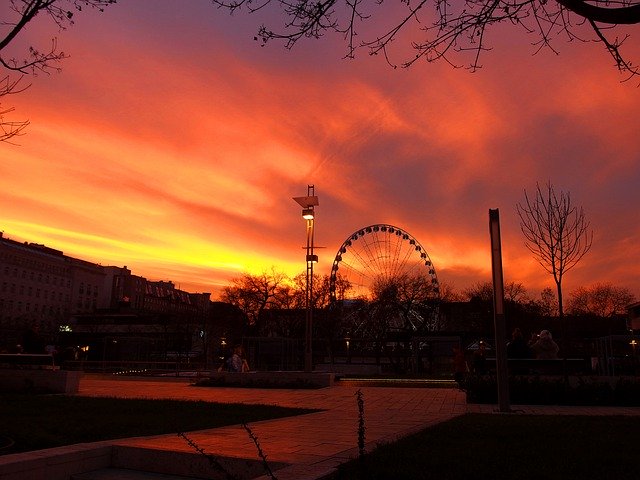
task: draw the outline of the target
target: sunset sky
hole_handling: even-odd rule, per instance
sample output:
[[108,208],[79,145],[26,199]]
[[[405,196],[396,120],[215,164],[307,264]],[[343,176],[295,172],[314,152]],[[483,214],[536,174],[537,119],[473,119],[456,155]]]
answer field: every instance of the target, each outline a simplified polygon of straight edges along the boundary
[[[260,273],[273,267],[291,275],[304,272],[305,225],[293,196],[304,196],[312,183],[318,198],[315,245],[322,246],[317,272],[328,273],[337,249],[352,232],[370,224],[389,223],[407,230],[427,249],[440,280],[460,290],[491,277],[488,209],[500,208],[505,280],[523,283],[533,297],[553,282],[524,246],[515,206],[537,183],[551,182],[584,208],[594,230],[593,250],[565,278],[565,292],[602,281],[627,288],[640,298],[640,91],[637,79],[624,83],[600,44],[558,41],[559,56],[548,50],[535,54],[534,39],[507,27],[494,32],[478,73],[444,64],[417,64],[409,69],[392,69],[380,58],[361,52],[352,60],[344,59],[345,45],[339,36],[303,41],[290,51],[275,41],[262,48],[253,38],[264,18],[240,13],[230,16],[207,1],[124,0],[102,12],[86,11],[76,17],[76,25],[60,34],[44,16],[35,20],[20,42],[46,45],[56,35],[60,49],[69,55],[60,74],[37,76],[28,90],[2,102],[17,107],[11,118],[31,120],[27,135],[18,139],[19,146],[0,144],[0,228],[8,238],[43,244],[103,265],[124,265],[151,280],[171,280],[188,291],[208,291],[216,298],[228,280],[245,272]],[[640,62],[640,28],[633,32],[627,48]]]

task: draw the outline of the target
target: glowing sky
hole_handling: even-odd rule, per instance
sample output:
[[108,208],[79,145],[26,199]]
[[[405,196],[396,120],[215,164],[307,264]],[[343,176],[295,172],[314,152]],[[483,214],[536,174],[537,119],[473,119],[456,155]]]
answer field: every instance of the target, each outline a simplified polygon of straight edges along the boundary
[[[44,244],[104,265],[123,265],[152,280],[171,280],[188,291],[211,291],[215,297],[229,279],[247,270],[256,274],[274,267],[294,276],[304,270],[305,226],[293,197],[306,195],[307,184],[314,184],[321,203],[317,209],[316,244],[322,246],[318,271],[327,274],[339,245],[354,231],[369,224],[390,223],[409,231],[427,249],[441,280],[459,290],[490,277],[488,209],[500,208],[505,279],[523,283],[533,295],[553,282],[524,247],[515,206],[536,184],[551,181],[583,206],[595,232],[592,251],[565,278],[565,290],[604,281],[629,288],[640,297],[640,126],[638,81],[624,83],[599,45],[559,42],[560,56],[548,51],[533,55],[532,39],[508,29],[495,32],[481,70],[473,74],[444,64],[417,65],[408,70],[388,68],[383,59],[360,53],[355,60],[344,60],[345,47],[339,37],[305,41],[289,52],[275,42],[263,48],[253,38],[262,18],[240,14],[231,17],[204,1],[125,0],[101,13],[83,11],[74,27],[57,35],[60,48],[69,55],[60,74],[38,76],[27,91],[9,99],[17,118],[32,121],[19,146],[0,144],[0,229],[10,238]],[[52,37],[56,31],[43,17],[30,26],[23,43]]]

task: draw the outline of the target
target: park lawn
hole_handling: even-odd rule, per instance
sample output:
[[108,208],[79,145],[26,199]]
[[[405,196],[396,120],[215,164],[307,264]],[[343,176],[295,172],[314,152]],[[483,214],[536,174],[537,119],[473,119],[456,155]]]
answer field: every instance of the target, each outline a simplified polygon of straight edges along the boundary
[[489,480],[583,480],[587,479],[608,480],[627,480],[640,478],[640,465],[638,461],[638,441],[640,437],[640,417],[611,416],[607,417],[583,416],[542,416],[499,414],[488,415],[468,414],[440,424],[394,443],[382,446],[364,457],[362,462],[355,460],[341,466],[333,480],[380,479]]
[[0,454],[15,453],[80,443],[128,437],[184,432],[314,412],[310,409],[299,409],[262,405],[226,404],[197,401],[107,398],[55,395],[12,394],[0,394],[0,447],[14,441],[13,447],[0,449]]

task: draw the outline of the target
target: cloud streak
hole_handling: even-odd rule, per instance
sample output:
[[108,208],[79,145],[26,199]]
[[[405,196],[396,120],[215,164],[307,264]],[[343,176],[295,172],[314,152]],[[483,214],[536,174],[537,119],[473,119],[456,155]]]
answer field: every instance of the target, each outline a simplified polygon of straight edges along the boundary
[[[80,17],[75,27],[63,33],[64,49],[72,53],[61,75],[36,79],[17,105],[33,122],[20,148],[0,147],[0,201],[9,206],[0,217],[6,235],[48,245],[99,263],[125,265],[152,279],[169,279],[194,290],[219,292],[221,286],[243,271],[261,272],[274,266],[292,275],[303,271],[304,224],[291,197],[303,195],[311,182],[320,198],[316,231],[321,273],[327,273],[339,245],[354,231],[371,223],[393,223],[417,237],[432,258],[442,280],[460,289],[489,278],[488,208],[500,208],[506,280],[522,282],[533,292],[553,283],[524,247],[515,210],[525,191],[550,180],[584,207],[596,233],[593,250],[567,277],[568,289],[602,280],[629,287],[640,296],[640,269],[635,251],[640,232],[639,189],[638,91],[632,85],[621,84],[601,52],[589,47],[564,49],[562,58],[543,54],[532,57],[527,41],[508,32],[497,37],[484,69],[474,75],[442,65],[417,65],[409,70],[392,70],[378,57],[344,61],[334,38],[304,43],[289,53],[276,44],[263,48],[251,40],[257,20],[243,15],[229,18],[209,5],[138,1]],[[35,24],[32,35],[46,33],[47,25]]]

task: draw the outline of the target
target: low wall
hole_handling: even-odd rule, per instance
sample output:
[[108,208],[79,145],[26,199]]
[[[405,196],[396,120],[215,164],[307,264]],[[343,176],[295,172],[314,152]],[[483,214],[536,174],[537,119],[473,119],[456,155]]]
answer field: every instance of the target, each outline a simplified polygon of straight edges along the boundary
[[71,476],[78,473],[101,469],[111,466],[113,448],[111,442],[98,442],[96,443],[80,444],[30,452],[4,455],[0,456],[0,480],[69,480]]
[[[246,479],[256,478],[265,472],[261,460],[230,457],[215,457],[225,471],[220,470],[212,466],[208,458],[197,452],[181,452],[114,445],[112,441],[103,442],[87,443],[23,453],[0,455],[0,480],[93,480],[100,478],[122,478],[205,478],[214,480],[232,478]],[[270,466],[274,471],[288,465],[281,462],[270,462]],[[118,477],[118,470],[111,469],[123,469]]]
[[334,381],[334,374],[322,372],[283,371],[247,372],[243,373],[235,372],[221,372],[213,371],[210,376],[211,385],[226,386],[236,386],[262,388],[320,388],[333,386]]
[[341,363],[339,364],[336,363],[332,364],[316,364],[316,370],[323,372],[331,372],[336,374],[349,375],[378,375],[382,374],[382,370],[381,365],[371,364],[353,364]]
[[62,393],[66,394],[77,393],[79,389],[79,384],[82,372],[77,371],[55,370],[23,369],[0,369],[0,392],[23,392],[46,393]]

